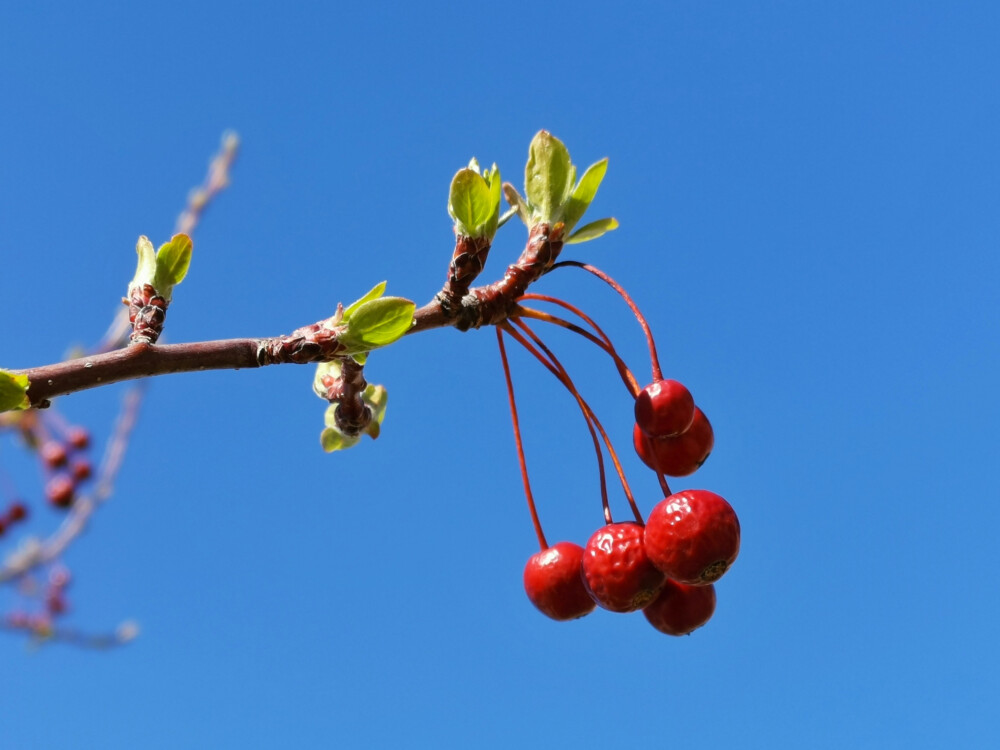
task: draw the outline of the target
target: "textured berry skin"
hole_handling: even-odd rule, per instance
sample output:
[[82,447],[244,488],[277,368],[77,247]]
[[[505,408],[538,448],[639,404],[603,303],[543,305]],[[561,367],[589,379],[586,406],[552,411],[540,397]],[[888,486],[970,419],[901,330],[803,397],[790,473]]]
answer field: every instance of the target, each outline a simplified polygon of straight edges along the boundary
[[703,585],[712,583],[722,576],[736,559],[740,545],[740,525],[735,512],[727,501],[720,496],[707,490],[686,490],[667,497],[654,508],[648,517],[644,537],[646,553],[653,564],[668,577],[678,582],[694,585]]
[[69,507],[73,501],[75,493],[75,484],[69,476],[63,474],[59,474],[51,478],[45,488],[47,498],[52,505],[63,508]]
[[571,620],[587,615],[597,607],[584,585],[581,570],[581,564],[584,551],[579,545],[568,542],[560,542],[531,556],[526,564],[523,577],[525,590],[529,599],[543,614],[557,621]]
[[696,407],[694,419],[687,431],[677,437],[657,438],[646,437],[637,423],[634,428],[633,439],[636,452],[645,464],[651,468],[656,469],[653,457],[654,452],[661,471],[667,475],[677,477],[693,474],[707,459],[714,446],[714,433],[710,424],[702,411]]
[[648,559],[643,545],[644,530],[639,524],[629,522],[606,525],[592,535],[584,550],[582,565],[584,581],[591,596],[602,608],[617,612],[631,612],[642,608],[652,601],[664,583],[664,576]]
[[694,418],[695,408],[693,397],[687,388],[676,380],[659,380],[648,385],[640,392],[635,402],[635,419],[638,426],[645,434],[654,437],[671,437],[679,435],[688,430]]
[[712,616],[716,607],[716,593],[713,585],[691,586],[668,580],[656,599],[643,610],[645,617],[654,628],[666,634],[676,636],[686,635],[705,624]]

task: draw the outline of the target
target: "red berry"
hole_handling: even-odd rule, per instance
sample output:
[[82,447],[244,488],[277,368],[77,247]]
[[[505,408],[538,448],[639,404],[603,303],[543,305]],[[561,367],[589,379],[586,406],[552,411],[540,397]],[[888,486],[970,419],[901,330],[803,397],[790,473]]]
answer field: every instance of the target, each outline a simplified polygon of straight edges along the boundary
[[51,478],[45,488],[47,498],[51,504],[57,507],[64,508],[68,507],[72,504],[75,493],[75,485],[72,479],[68,476],[64,474],[59,474]]
[[523,577],[525,590],[530,601],[546,616],[559,621],[576,619],[592,612],[596,605],[585,587],[581,572],[583,548],[570,542],[560,542],[531,556],[526,564]]
[[55,441],[48,441],[41,446],[41,456],[42,460],[47,467],[54,469],[66,464],[68,454],[66,448],[62,443]]
[[690,427],[694,418],[695,406],[692,395],[685,386],[675,380],[658,380],[646,386],[637,397],[635,403],[635,415],[636,423],[644,433],[652,437],[670,437],[682,434]]
[[701,410],[696,407],[694,419],[687,431],[675,437],[655,438],[646,436],[638,424],[634,426],[633,438],[636,452],[646,465],[659,470],[668,475],[677,477],[690,475],[703,464],[710,454],[714,445],[714,435],[711,425]]
[[700,585],[712,583],[722,576],[738,556],[740,544],[740,526],[735,511],[725,499],[707,490],[686,490],[667,497],[652,510],[647,520],[644,538],[646,553],[653,564],[668,577],[681,583]]
[[50,615],[57,616],[65,613],[68,608],[66,599],[59,592],[50,592],[46,599],[46,607],[47,611]]
[[607,525],[593,534],[585,547],[582,563],[584,581],[591,596],[601,607],[616,612],[630,612],[640,609],[650,603],[659,591],[664,581],[664,575],[652,565],[645,552],[643,541],[643,527],[637,523],[627,522]]
[[71,428],[67,435],[67,439],[70,445],[74,448],[80,450],[86,449],[90,444],[90,433],[83,427],[76,426]]
[[2,519],[0,519],[0,536],[2,536],[6,531],[8,522]]
[[92,474],[92,466],[90,462],[84,459],[79,459],[74,461],[71,468],[71,472],[73,479],[79,482],[84,481],[90,478]]
[[653,627],[666,634],[677,636],[686,635],[705,624],[711,617],[716,607],[716,593],[713,585],[691,586],[676,582],[668,579],[659,596],[643,610],[644,615]]
[[28,513],[26,506],[21,501],[14,501],[8,508],[6,518],[8,524],[22,521],[27,517]]

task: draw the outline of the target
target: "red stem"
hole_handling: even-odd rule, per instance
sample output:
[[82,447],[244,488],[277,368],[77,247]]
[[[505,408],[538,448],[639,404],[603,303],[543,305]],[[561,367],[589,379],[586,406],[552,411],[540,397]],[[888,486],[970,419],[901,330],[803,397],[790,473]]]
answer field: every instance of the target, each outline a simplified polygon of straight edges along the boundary
[[[593,424],[600,433],[617,472],[628,502],[638,523],[643,524],[643,518],[635,502],[617,455],[605,430],[591,408],[579,393],[567,372],[558,359],[524,321],[515,318],[509,322],[519,327],[532,339],[551,361],[551,364],[538,353],[537,349],[511,328],[509,324],[505,324],[509,333],[540,360],[574,396]],[[610,512],[605,505],[605,515],[607,522],[611,523]]]
[[[598,346],[613,359],[624,384],[632,397],[636,398],[641,390],[634,376],[602,331],[588,319],[594,327],[603,338],[599,338],[588,331],[562,318],[531,308],[524,307],[519,305],[515,311],[515,315],[532,318],[563,327],[586,338]],[[542,299],[541,295],[526,295],[520,299]],[[553,298],[544,301],[562,302]]]
[[519,463],[527,501],[537,537],[542,550],[548,549],[548,545],[538,516],[528,476],[524,454],[513,387],[509,365],[500,327],[496,327],[496,332],[499,349],[504,371],[512,419],[515,440]]
[[576,267],[588,271],[610,285],[626,302],[636,317],[647,339],[651,360],[653,381],[663,380],[655,344],[651,331],[645,318],[631,297],[622,286],[607,274],[593,266],[577,261],[567,260],[552,265],[550,271],[562,267]]

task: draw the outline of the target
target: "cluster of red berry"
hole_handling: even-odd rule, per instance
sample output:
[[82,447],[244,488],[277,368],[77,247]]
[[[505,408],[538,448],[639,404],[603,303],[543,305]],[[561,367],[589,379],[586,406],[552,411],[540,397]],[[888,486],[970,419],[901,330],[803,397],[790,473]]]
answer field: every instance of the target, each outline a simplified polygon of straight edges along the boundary
[[[642,611],[656,630],[672,635],[685,635],[708,622],[716,607],[715,583],[737,558],[740,546],[740,524],[731,504],[715,493],[699,488],[672,493],[664,476],[689,476],[703,464],[714,447],[714,432],[685,385],[662,377],[653,340],[644,318],[625,291],[606,274],[583,264],[565,262],[585,269],[605,280],[628,302],[648,337],[654,381],[641,390],[602,330],[585,314],[562,300],[526,294],[521,300],[543,300],[569,309],[589,325],[594,333],[551,315],[520,306],[515,317],[498,331],[523,479],[541,551],[530,557],[524,571],[524,587],[531,602],[544,614],[556,620],[572,620],[588,614],[598,606],[613,612]],[[527,477],[509,371],[501,333],[507,333],[541,361],[576,398],[588,422],[598,455],[605,522],[583,547],[565,540],[549,547],[541,529]],[[525,317],[557,324],[587,337],[611,355],[635,402],[634,448],[643,462],[655,471],[665,498],[643,520],[607,434],[554,355],[524,321]],[[609,510],[598,431],[614,463],[636,521],[614,523]]]
[[84,427],[75,426],[68,428],[62,440],[51,438],[42,443],[39,452],[43,467],[48,477],[45,486],[46,497],[50,504],[59,508],[69,508],[75,499],[79,485],[90,479],[92,475],[92,465],[86,455],[90,445],[90,434]]

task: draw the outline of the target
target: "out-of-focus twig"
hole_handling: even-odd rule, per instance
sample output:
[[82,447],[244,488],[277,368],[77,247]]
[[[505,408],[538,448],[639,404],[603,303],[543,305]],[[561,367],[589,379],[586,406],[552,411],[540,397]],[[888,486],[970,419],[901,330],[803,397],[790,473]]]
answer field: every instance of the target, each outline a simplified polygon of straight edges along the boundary
[[[223,134],[220,148],[211,161],[203,183],[190,191],[186,206],[177,218],[174,234],[181,233],[191,236],[205,211],[212,202],[230,183],[230,172],[237,155],[239,147],[239,139],[237,134],[229,130]],[[102,353],[123,347],[127,344],[131,328],[127,309],[120,308],[106,332],[91,353]]]
[[94,634],[86,633],[77,629],[62,627],[42,618],[9,616],[0,621],[0,631],[27,634],[30,638],[29,644],[36,648],[46,644],[58,642],[83,648],[103,650],[125,645],[136,638],[139,632],[139,626],[133,621],[123,622],[113,633]]
[[114,432],[107,444],[96,487],[91,495],[78,498],[74,503],[68,515],[54,533],[46,541],[28,540],[12,553],[0,568],[0,584],[24,575],[34,568],[54,561],[62,554],[72,541],[82,533],[96,508],[110,497],[115,479],[121,466],[146,388],[145,382],[141,382],[128,389],[124,395]]

